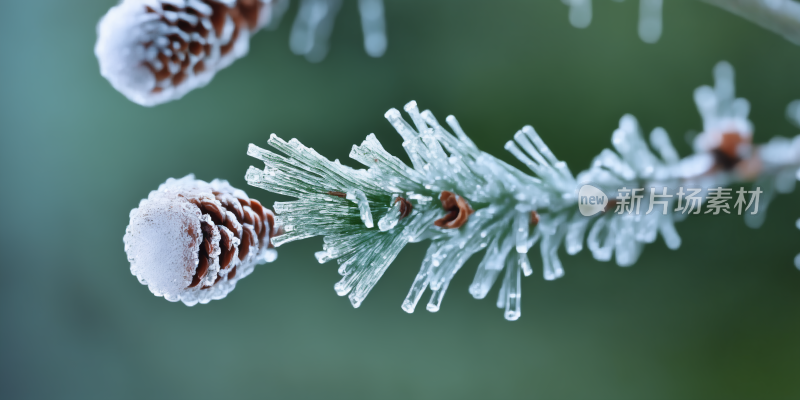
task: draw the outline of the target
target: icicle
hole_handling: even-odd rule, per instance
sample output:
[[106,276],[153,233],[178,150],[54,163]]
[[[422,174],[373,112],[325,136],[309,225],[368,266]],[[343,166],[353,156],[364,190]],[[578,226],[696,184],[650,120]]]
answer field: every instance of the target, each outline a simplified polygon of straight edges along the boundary
[[635,240],[635,215],[627,215],[618,216],[615,220],[617,224],[615,231],[615,242],[614,246],[616,251],[616,263],[621,267],[627,267],[633,265],[638,258],[641,251],[642,245]]
[[518,253],[518,263],[517,265],[526,277],[532,275],[533,271],[530,262],[526,253]]
[[298,14],[292,27],[290,39],[290,47],[293,53],[305,56],[309,62],[318,62],[326,57],[328,50],[328,41],[333,28],[334,22],[343,0],[302,0]]
[[556,235],[548,235],[543,238],[540,248],[543,264],[543,274],[545,280],[554,280],[564,276],[564,271],[561,263],[557,255],[559,240]]
[[638,33],[641,40],[647,43],[655,43],[660,39],[662,32],[662,0],[640,0],[639,7],[639,14]]
[[681,243],[681,239],[676,230],[674,224],[673,219],[671,214],[661,216],[659,224],[659,230],[668,248],[672,250],[676,250],[680,247]]
[[587,246],[596,260],[601,261],[608,261],[611,259],[614,245],[614,232],[609,221],[613,221],[612,216],[605,216],[597,219],[590,230],[587,239]]
[[378,221],[378,226],[381,231],[387,231],[395,227],[399,221],[401,217],[401,210],[400,212],[401,202],[396,202],[382,218]]
[[566,251],[570,255],[575,255],[583,249],[583,243],[585,232],[591,219],[583,216],[580,212],[576,212],[568,224],[565,242]]
[[430,312],[436,312],[440,309],[443,298],[447,288],[449,284],[449,279],[443,283],[439,289],[433,291],[430,298],[429,302],[425,308]]
[[528,249],[527,242],[529,237],[530,219],[530,212],[518,212],[514,220],[514,231],[516,250],[519,253],[527,253]]
[[660,127],[656,127],[651,131],[650,140],[651,145],[655,150],[659,152],[659,156],[668,164],[673,164],[679,162],[680,158],[670,139],[668,134],[664,128]]
[[432,265],[432,256],[438,249],[438,242],[433,242],[428,249],[420,270],[415,279],[408,294],[402,304],[401,308],[408,313],[412,313],[416,306],[429,282],[429,271]]
[[505,313],[504,315],[506,320],[513,321],[518,319],[521,315],[521,292],[520,269],[513,261],[509,260],[506,270],[506,275],[504,284],[506,300],[504,301]]
[[566,3],[570,6],[569,13],[569,22],[576,28],[585,28],[590,25],[592,18],[592,0],[566,0]]
[[800,100],[794,100],[787,105],[786,112],[786,116],[789,121],[793,123],[796,127],[800,127]]
[[479,299],[485,298],[491,288],[494,284],[499,274],[500,270],[494,269],[494,270],[486,268],[486,263],[482,261],[477,270],[473,282],[469,288],[469,292],[474,298]]
[[387,46],[387,42],[383,0],[359,0],[359,8],[364,36],[364,46],[367,54],[373,57],[380,57],[385,53]]
[[360,212],[361,219],[364,223],[367,228],[373,228],[373,221],[372,216],[370,211],[370,207],[365,195],[362,191],[357,189],[354,189],[347,192],[346,199],[352,201],[357,204]]

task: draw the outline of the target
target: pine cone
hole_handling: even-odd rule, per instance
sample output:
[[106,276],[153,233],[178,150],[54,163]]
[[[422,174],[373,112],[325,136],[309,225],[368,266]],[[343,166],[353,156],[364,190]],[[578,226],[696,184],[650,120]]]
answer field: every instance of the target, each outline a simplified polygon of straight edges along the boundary
[[163,296],[170,301],[182,301],[188,306],[223,298],[234,289],[236,282],[252,272],[256,264],[275,261],[277,253],[272,247],[271,238],[278,233],[273,214],[256,200],[248,198],[244,192],[230,186],[227,181],[217,179],[208,184],[189,175],[178,180],[170,178],[132,210],[124,239],[126,253],[131,264],[131,272],[157,296]]
[[178,99],[193,89],[204,86],[209,83],[217,71],[230,65],[234,60],[248,54],[250,35],[271,21],[273,5],[277,0],[123,0],[119,5],[112,7],[100,21],[97,28],[98,38],[95,49],[102,75],[119,91],[132,101],[144,106],[152,106]]

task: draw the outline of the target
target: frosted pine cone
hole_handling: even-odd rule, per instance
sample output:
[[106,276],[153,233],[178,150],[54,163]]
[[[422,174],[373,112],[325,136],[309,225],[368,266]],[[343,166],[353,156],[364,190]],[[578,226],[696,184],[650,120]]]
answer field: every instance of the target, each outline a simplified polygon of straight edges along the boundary
[[178,180],[170,178],[132,210],[124,238],[125,248],[131,267],[131,272],[157,296],[163,296],[170,301],[182,301],[188,306],[223,298],[234,289],[236,282],[252,272],[256,264],[274,261],[277,256],[270,239],[278,233],[273,214],[256,200],[248,198],[244,192],[230,186],[227,181],[217,179],[208,184],[189,175]]
[[95,49],[102,75],[119,91],[132,101],[144,106],[152,106],[178,99],[194,89],[208,84],[217,72],[248,53],[250,35],[271,21],[274,0],[123,0],[103,17],[97,27],[98,38]]

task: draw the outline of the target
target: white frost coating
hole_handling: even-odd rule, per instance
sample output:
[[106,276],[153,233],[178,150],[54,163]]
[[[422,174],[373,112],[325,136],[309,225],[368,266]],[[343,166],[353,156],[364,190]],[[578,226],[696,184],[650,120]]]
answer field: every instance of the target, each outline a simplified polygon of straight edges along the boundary
[[[235,60],[247,54],[251,32],[246,23],[235,24],[229,15],[225,15],[221,30],[217,33],[211,18],[212,8],[205,3],[197,0],[123,0],[116,6],[112,7],[97,25],[98,38],[95,47],[95,54],[99,62],[101,75],[107,79],[113,87],[135,103],[148,107],[179,99],[192,90],[202,87],[209,83],[218,71],[228,66]],[[271,21],[271,1],[258,0],[262,3],[255,30]],[[163,70],[168,77],[157,80],[155,73]],[[230,8],[236,6],[236,0],[221,1]],[[198,32],[195,28],[182,28],[182,23],[204,28]],[[210,33],[203,35],[204,30]]]
[[[226,193],[239,198],[248,199],[243,191],[234,188],[225,180],[215,180],[210,183],[195,179],[192,174],[180,179],[169,179],[139,203],[139,207],[130,212],[130,222],[123,240],[131,267],[131,272],[157,296],[162,296],[170,301],[181,301],[189,306],[223,298],[234,289],[237,282],[251,273],[256,265],[276,259],[276,251],[265,246],[260,252],[257,244],[250,249],[250,254],[243,260],[239,261],[238,252],[242,228],[238,222],[234,224],[237,232],[233,232],[224,226],[218,226],[190,200],[212,203],[222,210],[226,210],[215,197],[214,192]],[[210,244],[211,248],[208,273],[196,287],[189,288],[198,266],[200,246],[203,240],[201,221],[211,228]],[[220,269],[219,258],[221,254],[220,244],[221,232],[229,233],[234,251],[231,263],[224,269]],[[237,219],[232,212],[226,211],[228,219]],[[228,275],[235,267],[237,272],[230,279]],[[273,226],[273,234],[278,229]],[[202,289],[204,285],[211,288]]]
[[197,266],[197,257],[202,237],[200,226],[201,213],[198,208],[184,199],[177,198],[172,200],[162,199],[147,201],[138,208],[131,211],[130,224],[126,230],[125,247],[131,267],[131,272],[157,296],[165,296],[175,302],[184,289],[190,284]]
[[149,92],[155,87],[156,81],[154,75],[141,63],[149,57],[143,44],[152,38],[158,29],[158,22],[159,16],[155,14],[146,14],[143,5],[133,1],[126,1],[110,9],[108,13],[102,18],[97,27],[98,40],[95,47],[95,53],[100,63],[100,71],[102,76],[109,80],[113,87],[122,93],[132,101],[144,105],[155,105],[155,101],[149,99]]

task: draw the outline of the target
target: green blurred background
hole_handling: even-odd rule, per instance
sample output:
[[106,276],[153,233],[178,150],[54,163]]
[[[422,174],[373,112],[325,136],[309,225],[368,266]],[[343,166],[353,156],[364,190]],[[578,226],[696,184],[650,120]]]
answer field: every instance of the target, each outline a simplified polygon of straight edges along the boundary
[[155,297],[130,274],[122,241],[130,210],[167,178],[193,173],[202,179],[224,178],[268,205],[280,197],[246,186],[243,176],[248,165],[260,165],[245,155],[248,142],[264,146],[270,133],[299,140],[332,158],[347,159],[350,147],[372,132],[395,154],[402,154],[401,141],[382,114],[413,99],[440,118],[453,113],[481,149],[513,162],[502,146],[520,126],[531,123],[574,172],[587,167],[592,157],[610,143],[610,136],[624,112],[636,115],[646,130],[664,125],[684,156],[689,150],[685,134],[702,126],[691,97],[694,87],[712,83],[712,65],[725,58],[736,67],[738,94],[751,100],[757,142],[798,133],[784,118],[785,105],[800,95],[800,48],[740,18],[696,1],[666,1],[662,41],[650,46],[637,38],[638,2],[595,1],[593,23],[584,31],[569,26],[566,7],[558,1],[388,0],[389,47],[385,57],[373,60],[364,53],[356,2],[348,0],[338,16],[328,59],[316,65],[290,53],[288,39],[295,2],[277,32],[259,32],[251,42],[250,55],[219,73],[212,83],[179,101],[148,109],[129,102],[100,76],[93,52],[96,22],[115,1],[3,1],[0,10],[0,166],[3,219],[0,248],[3,257],[0,284],[0,398],[237,398],[324,399],[421,398],[669,399],[800,398],[800,274],[791,261],[800,250],[798,193],[777,198],[762,229],[748,230],[739,216],[700,216],[679,224],[683,248],[670,252],[659,239],[631,269],[595,261],[586,253],[562,257],[567,275],[554,283],[542,280],[540,270],[523,282],[523,317],[508,323],[494,306],[497,287],[486,300],[476,301],[466,292],[479,257],[475,257],[454,280],[440,312],[407,314],[399,308],[423,258],[425,245],[409,245],[358,310],[335,294],[336,266],[317,264],[312,254],[322,241],[310,240],[282,246],[276,263],[258,267],[227,299],[190,308]]

